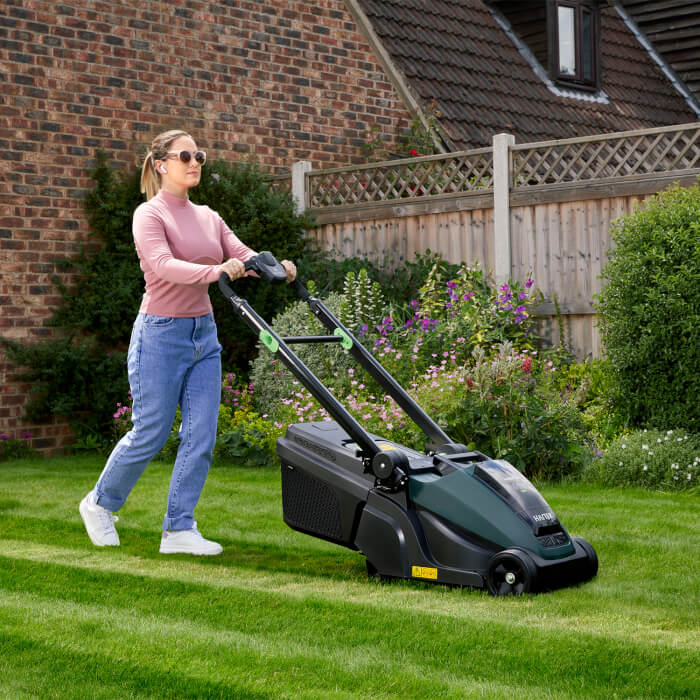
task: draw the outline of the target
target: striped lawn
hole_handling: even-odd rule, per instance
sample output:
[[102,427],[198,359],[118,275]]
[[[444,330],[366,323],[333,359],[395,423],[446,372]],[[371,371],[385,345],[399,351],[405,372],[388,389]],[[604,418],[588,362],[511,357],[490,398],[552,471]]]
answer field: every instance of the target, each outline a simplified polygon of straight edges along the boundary
[[570,531],[585,537],[596,547],[602,564],[596,580],[578,587],[541,595],[495,599],[481,592],[406,582],[379,583],[367,579],[363,558],[357,553],[291,531],[282,523],[279,473],[276,468],[245,469],[215,464],[196,514],[202,532],[224,544],[224,554],[212,559],[157,554],[170,468],[161,462],[150,466],[119,515],[120,548],[98,549],[89,544],[76,506],[102,469],[99,457],[0,462],[0,698],[666,698],[700,697],[700,521],[698,496],[583,486],[544,486],[540,489]]

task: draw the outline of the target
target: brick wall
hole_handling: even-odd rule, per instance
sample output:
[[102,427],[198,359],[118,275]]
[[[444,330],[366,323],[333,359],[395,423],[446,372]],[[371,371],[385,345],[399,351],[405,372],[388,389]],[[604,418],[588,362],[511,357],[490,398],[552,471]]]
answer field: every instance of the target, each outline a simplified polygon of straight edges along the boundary
[[[363,132],[376,125],[389,142],[411,119],[356,27],[342,0],[249,0],[85,1],[4,0],[0,5],[0,147],[2,154],[0,186],[0,335],[15,339],[42,339],[53,333],[45,324],[58,299],[50,277],[57,272],[54,259],[73,255],[88,233],[81,200],[91,185],[89,174],[98,147],[111,153],[116,167],[135,168],[155,133],[171,128],[185,128],[212,156],[237,160],[252,157],[274,172],[287,171],[295,160],[311,160],[315,167],[332,167],[362,161]],[[17,438],[31,432],[33,446],[48,451],[60,446],[69,438],[65,422],[58,416],[51,425],[28,425],[21,417],[28,388],[14,380],[15,370],[0,357],[0,433]]]

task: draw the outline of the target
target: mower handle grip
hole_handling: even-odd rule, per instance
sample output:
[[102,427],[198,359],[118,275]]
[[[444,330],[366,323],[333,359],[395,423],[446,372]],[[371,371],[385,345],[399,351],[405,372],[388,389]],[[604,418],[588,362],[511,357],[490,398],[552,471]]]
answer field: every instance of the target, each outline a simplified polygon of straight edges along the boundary
[[[246,272],[251,270],[255,272],[266,281],[272,284],[284,282],[287,280],[287,274],[285,269],[269,251],[263,251],[245,261],[244,268]],[[227,299],[231,299],[234,293],[229,284],[231,280],[229,276],[226,272],[222,272],[218,280],[219,288]]]

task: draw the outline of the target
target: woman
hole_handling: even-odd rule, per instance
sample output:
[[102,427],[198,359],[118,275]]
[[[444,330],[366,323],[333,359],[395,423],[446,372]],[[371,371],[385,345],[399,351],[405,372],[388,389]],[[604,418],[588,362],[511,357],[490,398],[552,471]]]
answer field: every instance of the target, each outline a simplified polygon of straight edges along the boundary
[[[169,435],[179,404],[181,411],[180,444],[172,474],[160,548],[161,553],[219,554],[223,548],[217,543],[204,539],[197,529],[193,513],[208,474],[216,436],[221,380],[220,348],[207,289],[225,271],[232,281],[245,275],[244,261],[256,254],[234,235],[218,214],[207,207],[194,205],[188,199],[189,189],[199,183],[206,154],[198,149],[192,137],[184,131],[169,131],[156,136],[142,166],[141,189],[148,199],[134,211],[132,234],[145,279],[145,293],[133,328],[128,354],[128,373],[133,401],[132,416],[133,427],[115,446],[93,490],[81,501],[79,509],[91,541],[98,546],[119,546],[113,513],[119,510],[151,459],[162,449]],[[294,280],[297,270],[292,262],[282,261],[289,282]]]

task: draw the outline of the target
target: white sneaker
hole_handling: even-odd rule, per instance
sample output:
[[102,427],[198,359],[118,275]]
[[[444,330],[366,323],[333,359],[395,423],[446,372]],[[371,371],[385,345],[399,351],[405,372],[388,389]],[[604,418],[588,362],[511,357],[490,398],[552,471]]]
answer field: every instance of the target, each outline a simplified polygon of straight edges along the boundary
[[114,524],[118,519],[112,512],[98,505],[95,501],[94,492],[92,491],[80,502],[79,511],[83,520],[90,539],[95,546],[119,546],[120,542]]
[[222,546],[215,542],[205,539],[198,530],[195,522],[193,528],[188,530],[167,531],[163,531],[159,553],[167,554],[180,553],[184,553],[196,555],[215,555],[220,554],[223,550]]

